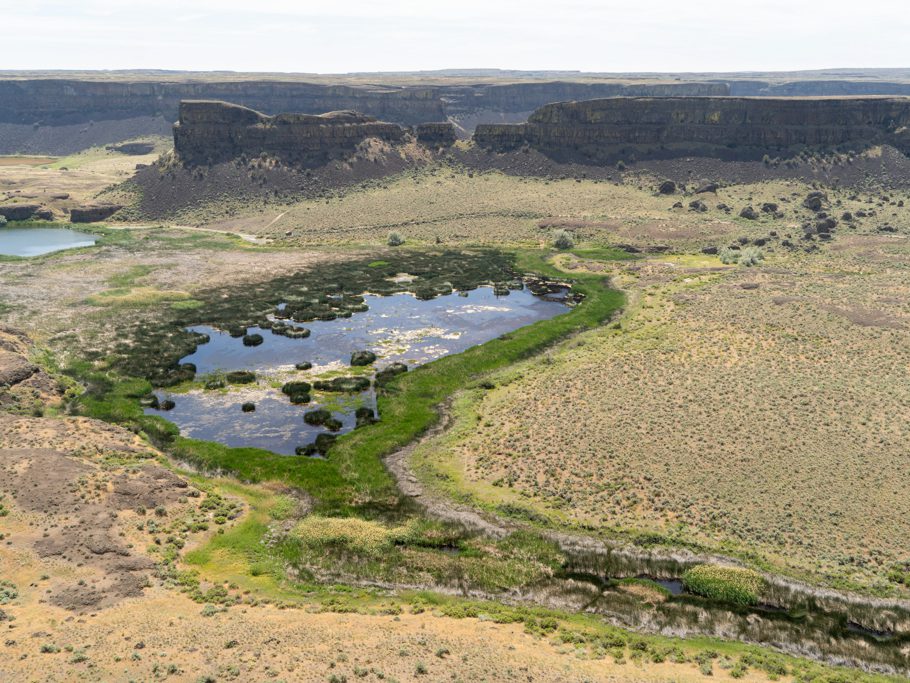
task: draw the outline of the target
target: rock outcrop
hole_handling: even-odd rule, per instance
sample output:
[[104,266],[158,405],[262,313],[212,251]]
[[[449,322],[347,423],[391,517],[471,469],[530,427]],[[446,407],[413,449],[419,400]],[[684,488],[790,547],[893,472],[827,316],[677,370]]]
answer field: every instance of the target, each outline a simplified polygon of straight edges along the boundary
[[70,221],[73,223],[90,223],[106,220],[123,207],[117,204],[100,204],[98,205],[89,205],[72,208],[70,212]]
[[0,122],[50,126],[152,116],[175,121],[181,100],[225,100],[270,113],[291,111],[315,114],[328,111],[352,109],[404,124],[445,119],[442,103],[434,89],[429,87],[358,86],[268,80],[206,81],[178,81],[47,79],[0,79]]
[[418,142],[430,146],[451,146],[457,139],[456,129],[454,124],[446,122],[435,122],[420,124],[416,127],[415,131]]
[[806,148],[861,148],[877,144],[891,144],[905,152],[910,151],[910,99],[896,98],[785,99],[715,98],[610,98],[580,102],[564,102],[547,105],[535,111],[524,124],[478,124],[474,137],[478,145],[497,151],[515,149],[526,145],[555,157],[607,160],[628,155],[663,157],[685,155],[707,155],[725,158],[751,158],[769,152]]
[[10,221],[18,221],[27,220],[35,217],[42,207],[39,204],[16,203],[0,205],[0,215]]
[[179,103],[184,100],[218,100],[231,102],[271,115],[287,112],[318,114],[329,111],[352,110],[405,126],[457,119],[469,135],[475,121],[525,120],[523,115],[544,104],[557,101],[619,95],[687,96],[728,94],[728,86],[723,83],[701,83],[625,84],[609,78],[607,82],[535,81],[500,84],[440,84],[438,79],[428,84],[397,84],[377,75],[380,84],[360,85],[306,82],[255,77],[224,81],[216,75],[197,74],[190,77],[100,79],[88,74],[82,78],[0,77],[0,153],[67,154],[95,145],[105,145],[136,137],[165,134],[178,115]]
[[405,130],[397,124],[381,122],[370,116],[352,111],[338,111],[319,115],[297,114],[281,114],[269,116],[245,107],[218,101],[185,101],[180,104],[179,120],[173,127],[175,149],[182,162],[189,164],[206,164],[243,156],[253,157],[264,154],[278,158],[286,162],[302,165],[318,164],[338,153],[352,150],[360,143],[369,138],[376,138],[390,142],[398,142],[403,138]]

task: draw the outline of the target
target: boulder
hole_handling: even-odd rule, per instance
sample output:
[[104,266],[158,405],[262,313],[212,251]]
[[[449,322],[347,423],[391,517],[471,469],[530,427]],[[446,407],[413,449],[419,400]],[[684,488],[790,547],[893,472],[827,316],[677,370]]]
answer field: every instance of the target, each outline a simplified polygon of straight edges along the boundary
[[677,188],[675,182],[667,180],[662,182],[658,188],[658,193],[662,195],[671,195],[676,193]]
[[827,202],[827,197],[823,192],[817,191],[813,191],[807,195],[807,197],[802,201],[803,206],[814,212],[818,212],[822,211],[824,206]]
[[746,219],[751,220],[756,220],[758,217],[758,215],[752,206],[746,206],[740,211],[739,216]]

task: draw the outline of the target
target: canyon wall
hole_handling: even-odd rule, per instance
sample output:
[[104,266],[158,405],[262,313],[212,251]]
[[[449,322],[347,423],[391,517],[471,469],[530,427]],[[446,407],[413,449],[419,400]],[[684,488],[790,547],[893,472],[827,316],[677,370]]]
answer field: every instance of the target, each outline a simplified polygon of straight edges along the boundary
[[290,111],[311,114],[342,110],[358,111],[385,121],[407,125],[451,120],[461,121],[462,135],[469,135],[476,121],[500,121],[502,114],[526,113],[548,102],[623,94],[674,95],[726,94],[727,88],[724,84],[680,83],[630,86],[613,83],[533,82],[508,84],[350,85],[250,78],[237,80],[128,80],[114,79],[0,78],[0,153],[67,154],[95,145],[103,145],[145,135],[166,134],[177,115],[181,100],[224,100],[272,115]]
[[405,130],[397,124],[381,122],[370,116],[350,111],[339,111],[320,115],[298,114],[283,114],[268,116],[246,107],[215,101],[185,101],[180,104],[178,121],[173,128],[175,150],[182,161],[188,164],[206,164],[245,156],[256,157],[264,153],[298,165],[318,164],[339,153],[352,150],[366,138],[377,138],[391,142],[402,140]]
[[161,116],[172,122],[176,119],[181,100],[224,100],[271,114],[288,111],[316,114],[328,111],[356,110],[382,119],[407,124],[445,119],[443,107],[434,89],[422,87],[406,88],[315,84],[294,82],[244,80],[240,81],[191,82],[109,81],[35,79],[31,80],[0,80],[0,122],[47,125],[63,125],[75,123],[147,116]]
[[483,124],[476,127],[474,139],[479,146],[497,151],[512,150],[526,145],[550,155],[605,160],[629,153],[648,156],[673,156],[689,154],[706,154],[728,158],[749,158],[779,151],[801,148],[865,147],[877,144],[890,144],[910,153],[910,99],[893,98],[787,99],[753,98],[608,98],[595,100],[549,104],[536,110],[524,124]]
[[457,124],[459,136],[468,137],[478,124],[522,122],[536,109],[553,102],[594,100],[612,97],[835,96],[886,94],[897,95],[910,94],[910,81],[793,78],[778,81],[718,75],[669,74],[650,78],[629,76],[591,75],[521,78],[492,80],[479,77],[474,82],[466,75],[451,77],[374,75],[376,80],[341,76],[325,77],[209,74],[169,74],[151,75],[92,72],[67,76],[5,72],[0,77],[0,155],[21,152],[36,154],[66,154],[96,145],[104,145],[142,136],[168,134],[182,100],[225,100],[271,115],[289,111],[311,114],[342,110],[358,111],[381,120],[408,126],[449,120]]

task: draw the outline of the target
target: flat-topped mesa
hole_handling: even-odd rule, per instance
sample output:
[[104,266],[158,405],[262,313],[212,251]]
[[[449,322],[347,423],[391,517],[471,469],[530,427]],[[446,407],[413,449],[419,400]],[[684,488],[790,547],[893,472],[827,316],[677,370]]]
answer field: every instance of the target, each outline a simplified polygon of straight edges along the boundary
[[857,150],[880,144],[890,144],[910,154],[910,98],[838,98],[798,99],[687,97],[665,98],[635,97],[553,103],[537,109],[524,124],[482,124],[477,126],[473,140],[482,147],[502,151],[528,146],[555,157],[608,161],[628,155],[662,157],[697,155],[744,159],[807,148]]
[[219,101],[182,101],[179,108],[179,120],[173,127],[175,150],[182,161],[191,164],[205,164],[247,156],[256,157],[264,153],[290,163],[307,165],[320,163],[338,153],[351,151],[364,140],[375,138],[390,142],[399,142],[406,131],[397,124],[386,123],[361,113],[350,111],[331,112],[320,115],[298,114],[281,114],[269,116],[248,108]]

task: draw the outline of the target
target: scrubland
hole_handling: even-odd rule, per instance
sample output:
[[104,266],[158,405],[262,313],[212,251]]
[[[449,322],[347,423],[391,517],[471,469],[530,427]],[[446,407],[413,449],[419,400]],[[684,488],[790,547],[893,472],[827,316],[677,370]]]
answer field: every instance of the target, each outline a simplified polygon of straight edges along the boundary
[[828,251],[810,256],[778,253],[758,267],[705,268],[708,258],[654,258],[611,265],[614,282],[633,293],[633,303],[619,322],[581,336],[552,353],[505,373],[494,390],[464,396],[456,404],[457,422],[449,434],[423,446],[415,460],[426,472],[441,471],[450,491],[467,492],[490,507],[510,503],[537,510],[554,520],[608,532],[644,532],[745,557],[758,564],[831,584],[891,593],[904,591],[900,569],[906,565],[910,512],[905,474],[906,415],[910,402],[908,369],[907,244],[902,236],[844,237]]

